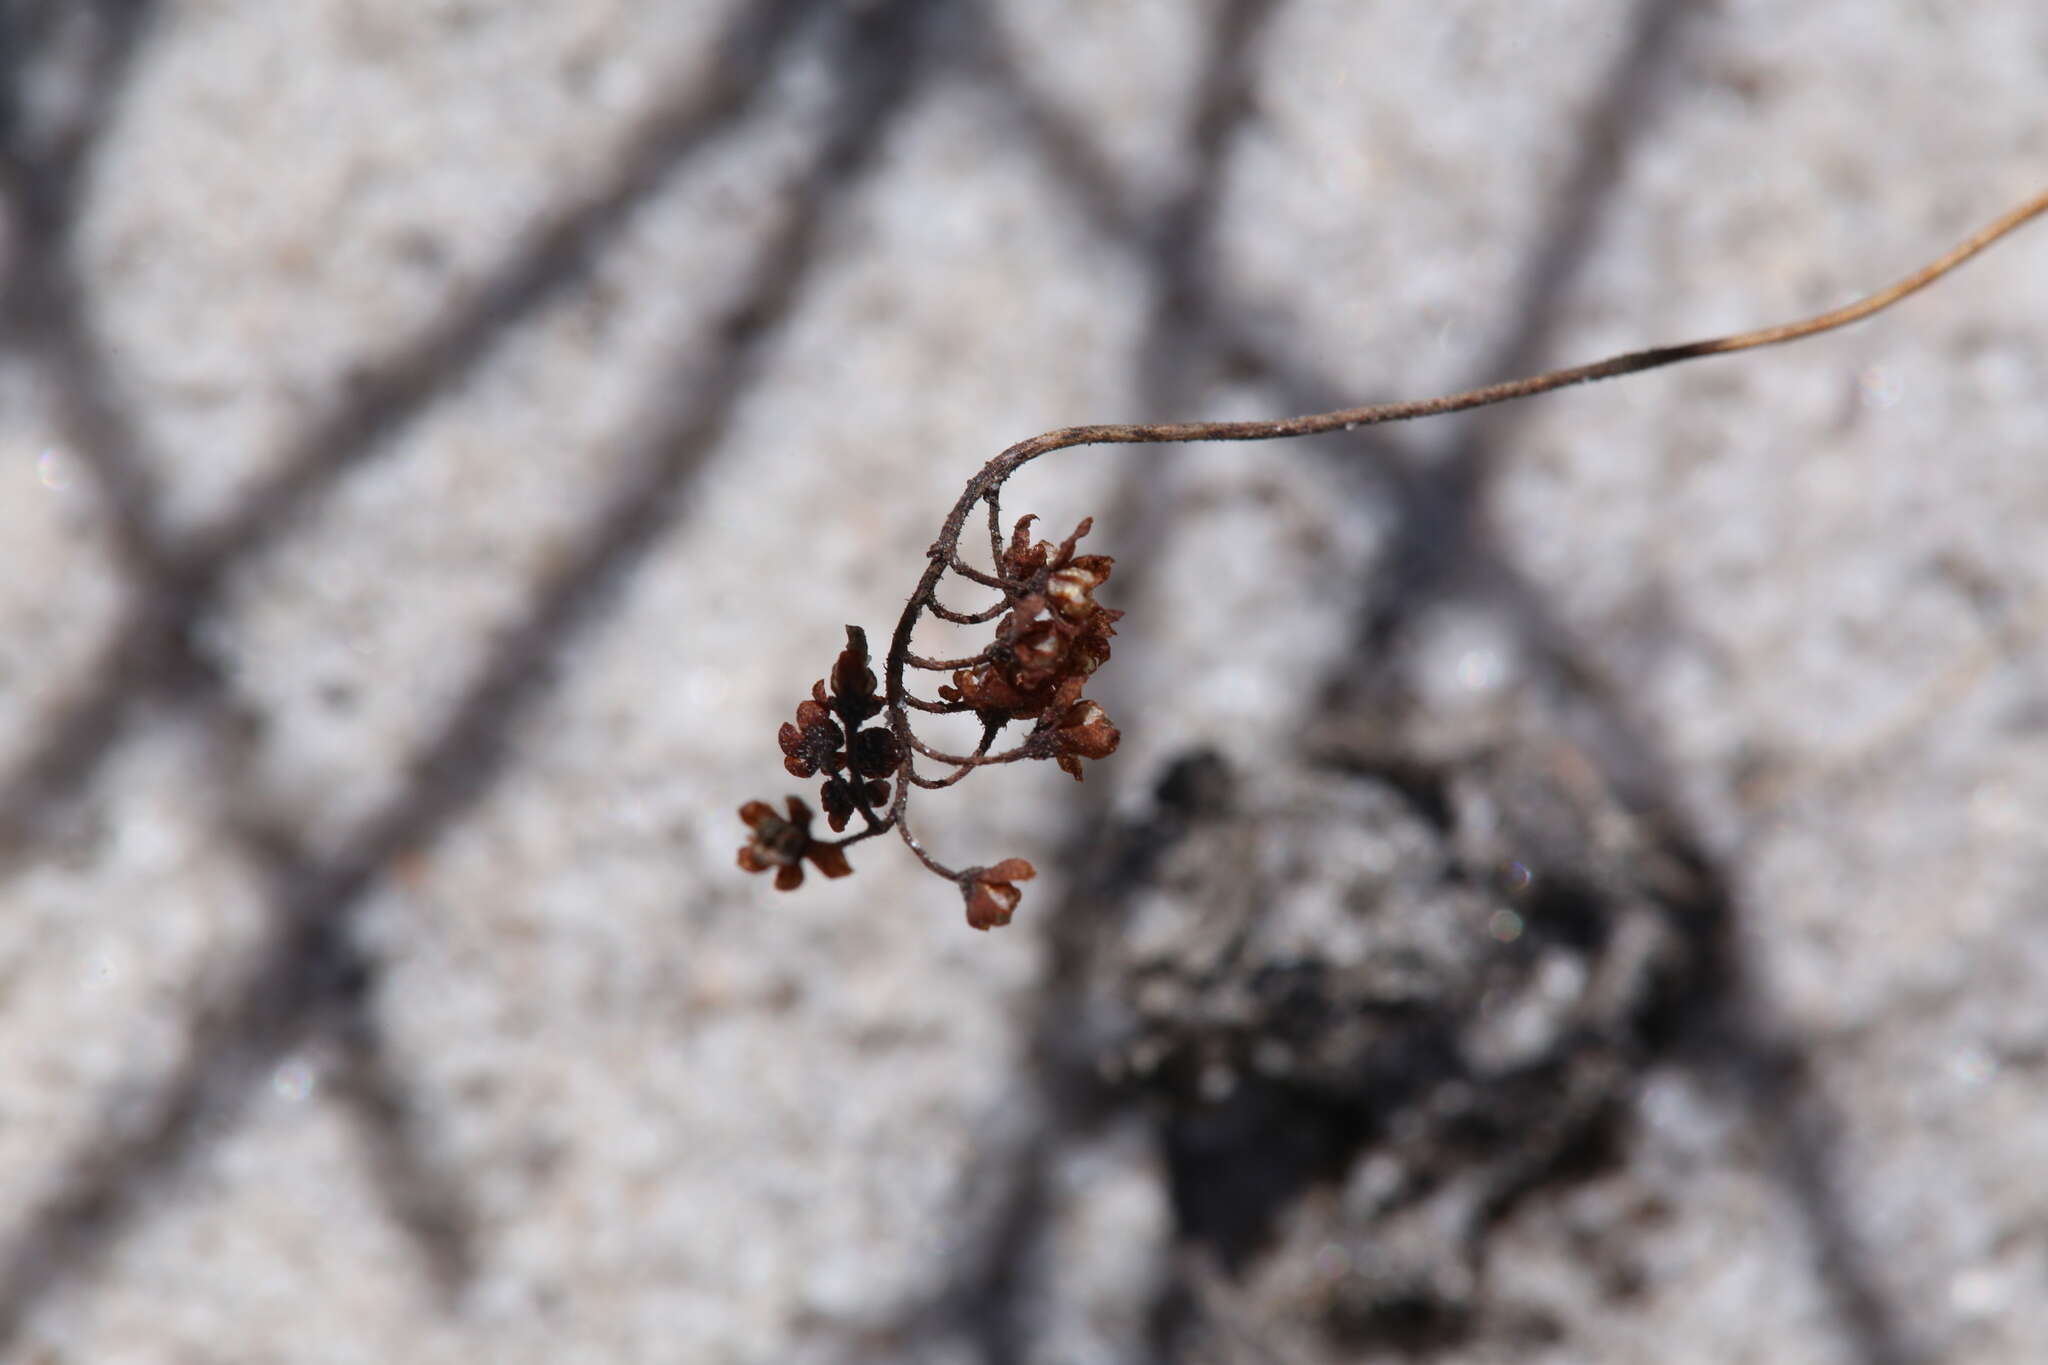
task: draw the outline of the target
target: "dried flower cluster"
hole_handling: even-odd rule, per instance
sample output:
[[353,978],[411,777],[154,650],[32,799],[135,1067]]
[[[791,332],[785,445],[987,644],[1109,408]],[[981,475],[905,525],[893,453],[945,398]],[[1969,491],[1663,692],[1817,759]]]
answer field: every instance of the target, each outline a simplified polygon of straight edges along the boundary
[[[828,878],[849,875],[846,847],[893,829],[926,868],[956,884],[974,929],[1009,923],[1034,868],[1014,857],[987,867],[950,868],[931,857],[912,832],[906,815],[913,790],[949,788],[981,767],[1046,758],[1079,780],[1083,761],[1114,753],[1120,736],[1100,706],[1082,695],[1087,679],[1108,659],[1118,613],[1093,597],[1112,571],[1109,557],[1074,553],[1092,524],[1086,519],[1060,544],[1030,540],[1031,515],[1020,519],[1004,545],[999,496],[1010,477],[1043,454],[1084,445],[1285,439],[1458,412],[1705,357],[1797,340],[1866,318],[1924,287],[2048,210],[2048,191],[2011,210],[1931,264],[1864,299],[1800,321],[1681,345],[1658,347],[1436,398],[1378,404],[1279,420],[1081,426],[1047,432],[1010,446],[967,482],[929,553],[929,562],[892,635],[879,695],[864,633],[854,626],[828,680],[819,680],[778,736],[788,771],[801,778],[824,777],[819,796],[835,839],[815,837],[810,806],[792,795],[782,816],[765,802],[748,802],[739,812],[752,835],[737,859],[748,872],[774,871],[779,890],[801,885],[806,862]],[[963,627],[1000,619],[994,640],[970,658],[924,659],[908,649],[912,632],[926,614]],[[911,713],[973,714],[983,726],[981,740],[970,754],[948,754],[925,743],[912,731]],[[947,575],[1000,592],[1000,600],[979,612],[954,611],[939,602],[938,587]],[[975,508],[985,504],[993,573],[971,567],[960,555],[960,537]],[[904,683],[907,668],[951,674],[935,701],[912,694]],[[1023,740],[1006,750],[990,752],[998,733],[1014,722],[1032,725]],[[919,757],[951,770],[935,777],[917,771]],[[856,815],[862,827],[843,834]]]
[[[828,878],[849,874],[844,848],[895,826],[927,867],[955,882],[963,897],[968,924],[981,930],[1009,923],[1022,895],[1016,884],[1036,876],[1029,861],[1010,857],[990,867],[946,868],[927,855],[903,822],[911,790],[951,786],[979,767],[1046,758],[1080,781],[1083,761],[1113,754],[1121,737],[1100,704],[1081,695],[1088,678],[1109,658],[1119,612],[1094,598],[1114,568],[1110,556],[1075,553],[1093,523],[1086,519],[1061,543],[1031,539],[1032,515],[1019,518],[1005,547],[996,534],[998,511],[989,493],[993,575],[959,561],[956,530],[943,567],[1002,594],[999,602],[973,615],[950,611],[935,600],[936,572],[921,591],[923,608],[960,625],[1000,619],[993,640],[970,658],[931,661],[907,651],[905,626],[891,655],[888,697],[879,696],[863,630],[849,625],[847,648],[778,732],[785,767],[794,777],[823,777],[819,800],[835,836],[859,815],[863,827],[840,839],[821,839],[811,833],[811,808],[790,796],[786,818],[762,801],[748,802],[740,813],[752,836],[739,852],[739,866],[758,873],[774,869],[779,890],[800,886],[806,861]],[[910,712],[973,715],[983,727],[980,742],[970,755],[949,754],[924,743],[911,730]],[[904,667],[951,674],[933,701],[910,695],[901,684]],[[996,736],[1013,723],[1030,723],[1032,729],[1013,748],[991,753]],[[948,765],[952,772],[933,778],[916,771],[917,757]]]

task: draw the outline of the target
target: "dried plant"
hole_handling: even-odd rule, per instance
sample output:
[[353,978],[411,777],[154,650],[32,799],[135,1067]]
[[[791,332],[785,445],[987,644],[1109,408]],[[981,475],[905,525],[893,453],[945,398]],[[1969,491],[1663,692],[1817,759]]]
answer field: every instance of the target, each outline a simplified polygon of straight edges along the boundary
[[[748,802],[739,813],[752,834],[737,860],[748,872],[774,871],[778,890],[800,886],[805,862],[829,878],[850,874],[846,848],[894,829],[927,869],[959,888],[970,926],[982,930],[1008,923],[1035,868],[1021,857],[957,869],[935,860],[913,833],[908,818],[913,791],[950,788],[982,768],[1029,760],[1050,760],[1080,781],[1083,761],[1113,754],[1120,735],[1100,705],[1082,695],[1089,677],[1108,659],[1118,613],[1094,598],[1114,567],[1109,556],[1075,553],[1092,524],[1086,519],[1059,544],[1031,537],[1033,516],[1020,517],[1004,541],[999,494],[1012,475],[1044,454],[1082,445],[1267,440],[1331,432],[1468,410],[1694,359],[1798,340],[1861,320],[1907,297],[2048,210],[2046,191],[2012,210],[1918,272],[1849,305],[1796,322],[1692,343],[1635,351],[1592,363],[1443,396],[1276,420],[1079,426],[1047,432],[1010,446],[969,480],[928,553],[928,563],[892,633],[879,696],[864,631],[852,625],[828,681],[820,679],[778,735],[787,771],[800,778],[823,777],[819,798],[836,839],[814,835],[809,805],[792,795],[782,816],[765,802]],[[963,627],[997,622],[992,641],[971,656],[933,660],[910,651],[911,634],[926,614]],[[915,714],[971,714],[982,729],[969,753],[944,752],[917,736]],[[985,506],[993,573],[978,569],[962,558],[961,539],[977,505]],[[959,611],[940,603],[937,592],[948,575],[997,595],[981,610]],[[949,675],[932,700],[911,692],[905,677],[910,669]],[[1020,740],[998,750],[998,737],[1011,725],[1029,726]],[[919,758],[944,770],[934,775],[919,770]]]

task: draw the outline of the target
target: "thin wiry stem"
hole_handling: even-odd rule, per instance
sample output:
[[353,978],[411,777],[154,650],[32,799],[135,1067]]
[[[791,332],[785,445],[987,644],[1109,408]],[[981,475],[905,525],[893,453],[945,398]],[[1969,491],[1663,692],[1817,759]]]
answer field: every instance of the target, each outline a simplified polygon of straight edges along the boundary
[[940,790],[955,785],[984,764],[973,762],[962,762],[959,766],[942,778],[932,778],[913,773],[912,781],[917,787],[927,790]]
[[989,661],[993,656],[992,650],[985,649],[975,656],[951,659],[933,660],[914,654],[907,654],[906,661],[909,665],[922,670],[948,672],[965,669],[971,669]]
[[1035,756],[1032,746],[1026,744],[994,754],[987,753],[987,739],[970,755],[954,755],[935,749],[913,736],[912,745],[916,752],[935,762],[966,767],[990,766],[1014,762]]
[[888,831],[891,827],[889,822],[877,816],[868,808],[858,807],[859,812],[866,822],[865,827],[852,833],[838,838],[815,840],[818,844],[843,849]]
[[[958,556],[957,549],[953,552],[949,566],[954,572],[980,585],[1003,591],[1011,590],[1017,586],[1004,580],[998,576],[985,573],[968,564]],[[956,528],[953,544],[957,547],[958,532]]]
[[966,625],[981,624],[994,619],[1009,609],[1010,605],[1007,600],[1000,600],[982,611],[970,614],[956,611],[948,608],[934,597],[928,608],[934,615],[953,624]]
[[935,860],[925,849],[908,822],[906,814],[908,783],[899,792],[893,813],[893,822],[903,842],[926,868],[942,878],[957,883],[961,877],[961,873]]
[[974,710],[972,704],[964,701],[956,702],[934,702],[906,692],[901,700],[906,706],[931,714],[961,714]]

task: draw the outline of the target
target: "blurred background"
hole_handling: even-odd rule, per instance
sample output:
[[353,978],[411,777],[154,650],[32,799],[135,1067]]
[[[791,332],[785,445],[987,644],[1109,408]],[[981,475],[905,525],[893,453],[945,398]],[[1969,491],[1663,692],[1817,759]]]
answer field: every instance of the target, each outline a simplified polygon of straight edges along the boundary
[[1014,482],[1007,503],[1119,560],[1104,599],[1128,612],[1098,690],[1125,741],[1087,780],[1006,769],[923,801],[921,831],[949,863],[1037,862],[1017,923],[985,936],[893,840],[855,849],[856,876],[782,895],[734,868],[740,803],[791,791],[773,737],[857,623],[885,637],[963,480],[1011,440],[1070,422],[1273,415],[1417,395],[1829,308],[1912,269],[2044,183],[2048,7],[1889,0],[1580,0],[1537,6],[1311,0],[600,0],[543,6],[459,0],[9,0],[0,11],[0,1360],[55,1361],[2039,1361],[2048,1349],[2048,418],[2048,243],[2027,236],[1855,331],[1457,419],[1281,446],[1066,451]]

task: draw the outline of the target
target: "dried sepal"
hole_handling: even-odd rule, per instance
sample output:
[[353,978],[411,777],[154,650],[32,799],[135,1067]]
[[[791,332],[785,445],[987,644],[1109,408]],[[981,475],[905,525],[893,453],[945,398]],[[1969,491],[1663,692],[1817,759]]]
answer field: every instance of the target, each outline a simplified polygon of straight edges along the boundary
[[814,840],[810,832],[812,812],[800,797],[790,796],[786,799],[787,817],[780,816],[765,802],[751,801],[740,807],[739,816],[752,832],[751,840],[739,849],[737,861],[740,868],[753,873],[775,870],[775,888],[786,892],[803,884],[803,863],[807,860],[822,874],[830,879],[849,875],[852,870],[841,847]]
[[1020,582],[1028,579],[1046,566],[1046,556],[1051,548],[1048,542],[1039,542],[1034,546],[1029,534],[1031,525],[1039,518],[1034,514],[1025,514],[1016,522],[1010,543],[998,561],[998,569],[1001,577]]
[[1035,878],[1035,868],[1024,858],[1008,858],[992,867],[967,869],[960,877],[968,925],[982,931],[1008,924],[1021,898],[1021,892],[1014,883]]

